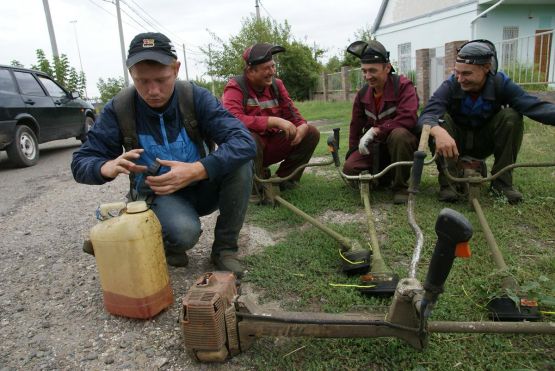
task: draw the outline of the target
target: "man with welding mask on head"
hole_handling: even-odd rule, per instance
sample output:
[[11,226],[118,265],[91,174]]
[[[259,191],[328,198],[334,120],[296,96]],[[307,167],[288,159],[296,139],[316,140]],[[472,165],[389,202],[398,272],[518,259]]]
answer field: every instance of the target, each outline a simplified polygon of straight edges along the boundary
[[[497,59],[495,47],[489,40],[474,40],[465,43],[459,48],[453,73],[435,92],[422,112],[419,123],[431,125],[431,148],[447,160],[447,168],[456,175],[457,157],[468,156],[479,159],[484,159],[490,155],[494,154],[494,162],[491,173],[495,174],[504,167],[515,163],[523,138],[523,114],[544,124],[555,125],[555,105],[538,99],[528,94],[520,87],[514,83],[503,73],[497,71]],[[491,182],[491,190],[506,197],[509,203],[514,204],[522,201],[523,195],[513,187],[512,171],[507,171]],[[459,198],[455,186],[449,182],[438,161],[440,191],[439,201],[454,202]]]
[[[243,54],[243,59],[245,63],[244,73],[229,80],[224,90],[223,97],[223,104],[226,109],[241,121],[250,131],[257,144],[257,155],[255,159],[255,174],[261,178],[269,178],[269,165],[281,162],[275,174],[280,177],[287,177],[298,167],[308,163],[320,138],[320,134],[316,127],[307,123],[293,103],[284,85],[283,81],[275,77],[276,73],[276,66],[272,55],[286,51],[283,47],[266,43],[257,43],[246,49]],[[289,180],[279,184],[282,190],[289,189],[296,187],[302,175],[302,170]]]
[[[375,40],[367,41],[357,41],[348,46],[347,51],[361,60],[361,69],[364,79],[367,83],[358,91],[353,105],[349,136],[349,148],[343,170],[346,175],[357,175],[366,170],[374,174],[380,171],[392,162],[412,160],[414,152],[418,145],[418,140],[414,132],[417,121],[418,98],[413,83],[404,76],[395,74],[389,59],[389,53],[382,44]],[[394,195],[392,200],[396,204],[402,204],[408,201],[407,183],[410,176],[410,167],[397,167],[393,172],[391,187]],[[381,177],[379,183],[389,182],[390,178]]]

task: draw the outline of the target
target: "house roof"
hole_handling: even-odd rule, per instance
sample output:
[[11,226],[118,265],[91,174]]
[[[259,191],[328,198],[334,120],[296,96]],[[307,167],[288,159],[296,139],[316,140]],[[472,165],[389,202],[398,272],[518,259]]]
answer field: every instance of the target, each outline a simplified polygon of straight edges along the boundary
[[376,18],[374,23],[371,29],[371,34],[374,34],[375,32],[379,27],[389,0],[382,0],[382,2]]
[[[483,5],[487,8],[501,0],[470,0],[457,4],[451,4],[437,9],[431,12],[428,12],[395,23],[400,23],[421,18],[428,17],[431,15],[464,5],[475,2],[478,5]],[[371,29],[371,34],[374,34],[380,27],[385,13],[390,1],[388,0],[382,0],[377,16]],[[502,5],[517,5],[521,4],[532,5],[542,5],[553,4],[553,0],[504,0]]]

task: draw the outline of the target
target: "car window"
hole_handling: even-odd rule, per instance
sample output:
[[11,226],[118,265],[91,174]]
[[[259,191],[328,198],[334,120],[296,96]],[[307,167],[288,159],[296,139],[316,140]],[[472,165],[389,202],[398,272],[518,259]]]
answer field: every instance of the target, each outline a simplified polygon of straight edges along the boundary
[[48,92],[51,97],[63,97],[67,96],[66,92],[56,83],[52,80],[44,76],[43,76],[38,75],[39,79]]
[[41,87],[38,82],[31,73],[22,72],[18,71],[14,71],[14,74],[21,90],[21,93],[27,95],[40,96],[44,96],[46,95]]
[[0,91],[12,93],[17,93],[17,91],[16,87],[9,70],[5,69],[0,69]]

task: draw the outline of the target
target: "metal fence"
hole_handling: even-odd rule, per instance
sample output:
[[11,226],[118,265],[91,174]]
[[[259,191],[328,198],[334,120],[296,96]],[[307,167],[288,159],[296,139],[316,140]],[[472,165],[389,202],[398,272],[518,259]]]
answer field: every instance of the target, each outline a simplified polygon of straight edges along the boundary
[[531,36],[508,39],[495,43],[498,55],[499,65],[499,69],[509,75],[514,82],[520,85],[555,84],[555,61],[554,30],[549,31],[541,32]]

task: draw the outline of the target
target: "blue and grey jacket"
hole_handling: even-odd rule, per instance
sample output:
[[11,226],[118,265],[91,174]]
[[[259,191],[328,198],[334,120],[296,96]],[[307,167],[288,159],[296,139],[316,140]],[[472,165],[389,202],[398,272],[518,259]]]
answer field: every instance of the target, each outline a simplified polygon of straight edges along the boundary
[[454,75],[442,83],[440,87],[436,90],[419,117],[419,125],[428,124],[435,127],[446,112],[450,115],[456,125],[471,128],[478,127],[484,124],[504,106],[509,106],[521,114],[547,125],[555,125],[555,105],[548,102],[542,101],[526,92],[502,72],[498,72],[495,76],[488,75],[486,82],[478,98],[474,101],[470,95],[462,90]]
[[[195,145],[185,131],[180,116],[176,93],[171,97],[168,107],[162,112],[153,111],[137,94],[135,100],[136,131],[138,135],[139,145],[144,151],[137,163],[141,165],[151,165],[157,157],[164,160],[188,162],[200,161],[206,170],[210,181],[217,180],[254,158],[256,151],[256,145],[251,135],[241,122],[223,108],[216,98],[206,89],[193,85],[193,94],[196,120],[202,137],[217,144],[217,149],[201,159]],[[123,137],[118,124],[112,101],[110,100],[89,132],[87,141],[74,153],[71,167],[75,180],[80,183],[99,185],[111,180],[103,177],[99,170],[105,162],[116,158],[123,153]],[[143,178],[140,174],[136,179],[137,187],[143,184]],[[162,167],[160,173],[168,172],[170,168]]]

